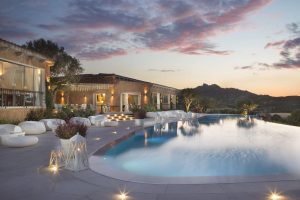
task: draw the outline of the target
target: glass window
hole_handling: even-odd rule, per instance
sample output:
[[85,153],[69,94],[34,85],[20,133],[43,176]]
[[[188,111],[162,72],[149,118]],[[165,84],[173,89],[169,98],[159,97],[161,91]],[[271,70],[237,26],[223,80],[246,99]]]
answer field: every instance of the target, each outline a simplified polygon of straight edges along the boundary
[[169,103],[169,99],[168,95],[163,95],[162,99],[162,103],[167,104]]
[[152,93],[151,97],[152,101],[152,104],[155,105],[157,104],[157,93]]
[[6,107],[15,106],[41,106],[43,105],[45,89],[45,70],[43,69],[30,67],[28,66],[23,66],[8,62],[0,61],[0,106]]
[[34,69],[29,67],[25,67],[25,84],[24,89],[28,91],[34,91]]
[[2,81],[1,87],[9,89],[23,90],[24,74],[24,67],[22,66],[20,66],[6,62],[2,62],[2,68],[1,83]]
[[34,97],[33,93],[28,93],[30,92],[26,93],[25,92],[24,99],[25,106],[34,106]]

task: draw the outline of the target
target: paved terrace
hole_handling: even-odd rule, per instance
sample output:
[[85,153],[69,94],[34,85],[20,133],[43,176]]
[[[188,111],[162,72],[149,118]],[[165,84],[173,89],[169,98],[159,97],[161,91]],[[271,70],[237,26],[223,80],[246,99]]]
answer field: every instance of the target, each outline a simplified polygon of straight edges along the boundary
[[[72,200],[80,199],[91,200],[117,200],[116,194],[121,190],[126,190],[131,200],[209,200],[253,200],[266,199],[270,191],[275,189],[285,195],[286,199],[300,199],[300,181],[291,180],[281,181],[257,182],[231,183],[205,184],[190,184],[186,185],[182,184],[149,184],[129,182],[115,179],[87,170],[76,173],[66,170],[60,170],[58,174],[54,175],[44,169],[48,165],[50,152],[53,149],[59,144],[59,139],[55,137],[53,132],[48,132],[39,136],[39,143],[35,146],[23,148],[9,148],[0,146],[0,200],[7,200],[13,199],[32,200],[51,200],[55,199]],[[134,131],[133,122],[122,122],[119,127],[115,128],[111,127],[107,128],[93,127],[89,128],[87,137],[88,149],[90,155],[104,145],[112,141],[125,135],[130,131]],[[99,141],[94,139],[98,137],[102,138]],[[113,134],[112,131],[117,131],[117,134]],[[131,130],[125,129],[130,126]]]

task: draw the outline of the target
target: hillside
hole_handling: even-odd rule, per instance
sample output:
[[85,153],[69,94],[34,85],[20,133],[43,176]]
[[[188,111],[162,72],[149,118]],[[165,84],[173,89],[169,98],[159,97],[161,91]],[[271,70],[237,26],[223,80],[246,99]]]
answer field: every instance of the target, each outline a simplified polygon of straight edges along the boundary
[[268,95],[258,95],[250,92],[237,89],[233,88],[222,88],[215,84],[211,85],[204,84],[195,88],[194,87],[194,92],[200,96],[208,98],[215,102],[216,107],[225,108],[235,108],[238,102],[246,100],[251,101],[258,104],[260,109],[269,112],[290,112],[297,109],[300,109],[300,96],[273,97]]

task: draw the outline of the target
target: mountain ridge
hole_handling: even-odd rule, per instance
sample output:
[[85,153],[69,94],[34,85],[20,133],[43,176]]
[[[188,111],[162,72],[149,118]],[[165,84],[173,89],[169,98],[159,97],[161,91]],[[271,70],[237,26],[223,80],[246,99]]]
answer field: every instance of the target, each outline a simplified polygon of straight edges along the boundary
[[259,105],[259,108],[267,112],[292,112],[293,110],[300,109],[300,96],[286,96],[276,97],[268,95],[261,95],[250,92],[246,90],[242,90],[235,88],[223,88],[216,84],[209,85],[204,83],[203,85],[193,88],[194,92],[201,97],[209,98],[214,101],[217,107],[232,108],[236,108],[237,104],[242,101],[250,101],[255,103]]

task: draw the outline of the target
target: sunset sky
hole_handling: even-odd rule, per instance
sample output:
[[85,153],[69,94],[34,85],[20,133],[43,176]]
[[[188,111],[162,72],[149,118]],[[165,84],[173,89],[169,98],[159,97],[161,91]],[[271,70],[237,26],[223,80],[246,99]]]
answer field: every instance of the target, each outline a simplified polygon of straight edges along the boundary
[[259,94],[266,94],[276,96],[300,95],[300,0],[294,0],[150,0],[22,0],[0,0],[0,38],[23,45],[26,41],[41,38],[49,39],[65,47],[68,53],[80,59],[86,73],[114,73],[178,88],[195,87],[206,83],[211,84],[215,83],[223,87],[232,87],[250,91]]

